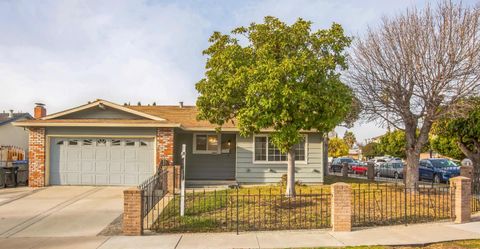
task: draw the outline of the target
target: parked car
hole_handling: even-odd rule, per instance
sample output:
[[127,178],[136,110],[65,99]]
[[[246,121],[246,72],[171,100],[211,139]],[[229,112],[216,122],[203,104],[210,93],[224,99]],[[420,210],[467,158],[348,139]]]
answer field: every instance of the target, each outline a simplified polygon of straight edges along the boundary
[[356,160],[354,160],[354,161],[351,165],[352,172],[356,174],[366,175],[368,170],[367,163]]
[[354,164],[354,160],[352,158],[344,157],[334,158],[330,166],[330,171],[333,172],[341,172],[342,166],[344,162],[345,162],[349,164],[349,171],[351,171],[351,167],[353,162]]
[[376,171],[376,175],[380,177],[391,177],[396,179],[403,178],[403,173],[404,165],[402,161],[397,160],[393,160],[379,166],[378,170]]
[[460,175],[460,167],[452,161],[448,159],[436,158],[432,158],[428,159],[420,160],[419,171],[419,180],[430,180],[435,183],[448,182],[450,178]]

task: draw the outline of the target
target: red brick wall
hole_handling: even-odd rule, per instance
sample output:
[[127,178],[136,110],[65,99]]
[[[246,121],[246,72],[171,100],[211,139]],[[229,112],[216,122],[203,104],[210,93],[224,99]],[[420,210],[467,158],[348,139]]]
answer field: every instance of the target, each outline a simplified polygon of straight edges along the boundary
[[[174,129],[172,128],[157,128],[156,137],[156,146],[157,150],[156,154],[157,161],[156,159],[157,166],[173,165],[174,141]],[[162,165],[162,160],[166,160],[165,161]]]
[[45,138],[45,128],[30,128],[29,131],[29,187],[41,187],[45,186]]

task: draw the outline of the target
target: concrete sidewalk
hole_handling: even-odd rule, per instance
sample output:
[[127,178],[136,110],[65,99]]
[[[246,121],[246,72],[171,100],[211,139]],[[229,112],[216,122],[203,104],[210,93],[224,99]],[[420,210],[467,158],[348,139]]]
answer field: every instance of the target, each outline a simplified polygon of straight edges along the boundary
[[2,248],[64,248],[68,249],[79,248],[121,249],[134,248],[158,248],[162,249],[199,248],[285,248],[308,247],[335,247],[365,245],[402,245],[425,244],[444,241],[471,239],[480,239],[480,221],[463,224],[454,224],[450,222],[434,223],[404,226],[395,226],[360,229],[348,233],[332,232],[328,230],[288,231],[262,232],[248,232],[238,235],[231,233],[177,234],[151,235],[136,237],[119,236],[115,237],[78,237],[44,238],[0,238],[0,244]]

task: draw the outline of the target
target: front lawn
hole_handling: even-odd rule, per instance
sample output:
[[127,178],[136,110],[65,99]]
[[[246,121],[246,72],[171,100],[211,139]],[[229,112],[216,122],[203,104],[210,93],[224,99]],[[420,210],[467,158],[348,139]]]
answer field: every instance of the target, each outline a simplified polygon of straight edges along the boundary
[[285,187],[280,185],[261,186],[212,191],[198,190],[188,192],[186,196],[185,216],[179,216],[180,196],[167,196],[170,200],[150,229],[160,232],[202,232],[266,230],[305,229],[318,229],[330,227],[331,197],[329,184],[337,182],[346,182],[352,184],[352,190],[353,222],[354,226],[363,226],[411,223],[450,218],[450,200],[448,192],[443,188],[427,188],[411,193],[405,193],[403,185],[391,184],[378,184],[363,179],[349,178],[344,178],[340,176],[326,176],[325,185],[297,186],[297,198],[285,198],[284,193]]
[[[350,249],[416,249],[420,248],[427,249],[469,249],[480,248],[480,240],[461,240],[463,241],[444,242],[440,243],[436,243],[425,246],[414,246],[416,247],[408,246],[353,246],[349,246],[343,248]],[[333,249],[336,247],[319,247],[317,248],[313,248],[316,249]]]

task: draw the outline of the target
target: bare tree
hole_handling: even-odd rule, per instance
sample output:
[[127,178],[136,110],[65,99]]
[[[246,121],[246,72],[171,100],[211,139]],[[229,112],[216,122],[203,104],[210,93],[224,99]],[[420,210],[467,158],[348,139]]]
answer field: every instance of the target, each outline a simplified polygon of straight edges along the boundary
[[376,120],[404,131],[407,142],[406,146],[407,164],[406,185],[410,188],[414,188],[418,178],[418,166],[421,149],[427,143],[432,124],[438,119],[461,110],[461,99],[478,93],[480,74],[480,48],[479,31],[480,11],[478,7],[471,7],[446,1],[434,7],[428,5],[422,10],[414,8],[392,18],[383,18],[379,28],[369,28],[365,37],[354,42],[348,78],[362,104],[364,117],[370,121]]

